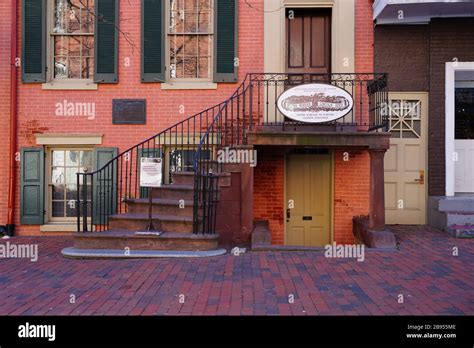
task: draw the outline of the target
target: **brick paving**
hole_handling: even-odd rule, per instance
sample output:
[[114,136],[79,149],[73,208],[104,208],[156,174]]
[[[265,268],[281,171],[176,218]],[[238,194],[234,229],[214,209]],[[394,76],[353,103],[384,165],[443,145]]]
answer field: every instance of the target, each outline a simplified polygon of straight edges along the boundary
[[[249,252],[239,256],[228,255],[204,259],[104,260],[73,260],[62,258],[60,249],[73,245],[70,237],[17,237],[7,240],[16,244],[39,243],[39,259],[36,263],[25,259],[0,259],[0,315],[260,315],[464,315],[474,315],[474,239],[455,239],[444,233],[424,227],[414,226],[393,226],[400,244],[397,252],[366,250],[364,263],[352,259],[327,259],[322,252]],[[458,248],[460,256],[453,256],[453,246]],[[398,303],[399,295],[403,295],[403,303]],[[75,303],[71,303],[71,295],[75,295]]]

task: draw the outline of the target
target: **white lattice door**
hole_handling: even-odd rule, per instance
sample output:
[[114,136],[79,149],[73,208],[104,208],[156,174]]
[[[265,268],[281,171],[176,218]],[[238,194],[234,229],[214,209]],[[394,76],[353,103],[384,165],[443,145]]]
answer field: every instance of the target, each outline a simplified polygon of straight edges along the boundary
[[427,183],[426,168],[427,97],[425,93],[389,93],[389,104],[386,109],[389,119],[389,127],[391,134],[390,147],[385,156],[385,207],[387,224],[426,224],[426,187]]

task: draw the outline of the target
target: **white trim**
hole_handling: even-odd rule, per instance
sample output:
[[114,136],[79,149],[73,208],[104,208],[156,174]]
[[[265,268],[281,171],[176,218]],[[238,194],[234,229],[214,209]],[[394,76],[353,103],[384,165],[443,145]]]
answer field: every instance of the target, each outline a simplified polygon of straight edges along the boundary
[[66,145],[68,146],[73,145],[102,145],[102,140],[103,134],[36,134],[36,145]]
[[454,157],[454,142],[455,134],[454,130],[455,126],[455,75],[456,71],[470,70],[474,70],[474,62],[446,62],[445,69],[445,172],[445,191],[446,196],[455,196],[455,180]]
[[173,82],[161,83],[161,89],[164,90],[200,90],[217,89],[217,83],[209,82],[205,82],[199,81],[193,82],[185,81],[187,82],[176,80],[171,81]]

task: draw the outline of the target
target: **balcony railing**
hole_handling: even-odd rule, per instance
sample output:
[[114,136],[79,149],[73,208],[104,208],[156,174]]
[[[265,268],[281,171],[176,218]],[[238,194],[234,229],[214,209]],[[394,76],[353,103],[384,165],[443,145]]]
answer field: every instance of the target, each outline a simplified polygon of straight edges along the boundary
[[[219,158],[220,150],[247,145],[247,132],[271,129],[288,131],[304,129],[310,131],[364,132],[382,130],[387,127],[387,119],[384,113],[388,96],[386,75],[373,73],[354,74],[311,74],[253,73],[247,75],[235,92],[226,100],[185,119],[119,154],[93,173],[77,173],[78,199],[78,217],[77,224],[79,232],[88,232],[92,224],[94,231],[107,230],[110,215],[128,212],[127,200],[133,198],[146,198],[151,193],[148,189],[140,187],[140,157],[160,157],[163,161],[163,177],[166,182],[172,182],[172,172],[194,172],[193,221],[193,233],[215,234],[215,228],[220,174],[225,172],[225,163]],[[327,123],[315,125],[289,121],[277,110],[277,97],[288,88],[307,83],[323,83],[335,85],[344,89],[352,96],[354,102],[353,107],[344,117]]]

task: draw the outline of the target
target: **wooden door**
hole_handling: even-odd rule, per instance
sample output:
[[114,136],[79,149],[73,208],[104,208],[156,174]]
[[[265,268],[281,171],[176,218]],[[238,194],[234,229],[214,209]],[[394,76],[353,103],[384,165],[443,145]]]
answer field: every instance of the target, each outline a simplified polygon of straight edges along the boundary
[[331,191],[331,155],[314,155],[306,154],[304,155],[290,155],[287,160],[286,179],[286,201],[292,203],[291,208],[286,211],[286,245],[303,246],[322,246],[330,243],[331,239],[331,223],[330,219]]
[[390,93],[388,112],[391,136],[390,147],[385,156],[384,162],[385,202],[386,224],[426,224],[426,188],[427,182],[426,171],[427,105],[427,98],[425,93]]
[[331,73],[331,9],[288,9],[286,12],[286,51],[287,73]]

